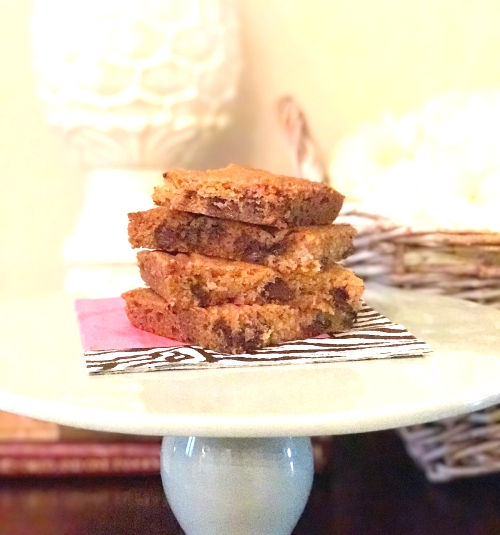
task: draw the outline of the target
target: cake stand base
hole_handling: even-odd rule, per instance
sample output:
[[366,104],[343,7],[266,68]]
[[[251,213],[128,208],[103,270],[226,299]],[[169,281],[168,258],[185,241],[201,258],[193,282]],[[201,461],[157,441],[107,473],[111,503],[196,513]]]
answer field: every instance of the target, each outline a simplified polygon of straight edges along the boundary
[[311,489],[313,477],[313,458],[310,438],[303,437],[260,438],[164,437],[162,447],[161,475],[164,489],[170,506],[180,525],[187,535],[290,535],[303,511]]

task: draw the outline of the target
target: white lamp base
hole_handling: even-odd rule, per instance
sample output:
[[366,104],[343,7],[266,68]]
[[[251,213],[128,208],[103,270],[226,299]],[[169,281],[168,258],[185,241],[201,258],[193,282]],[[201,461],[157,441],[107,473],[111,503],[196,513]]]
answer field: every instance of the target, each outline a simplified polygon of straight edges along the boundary
[[64,291],[76,298],[94,298],[117,297],[126,291],[134,288],[141,287],[145,285],[139,274],[139,270],[135,261],[129,263],[103,264],[89,264],[81,266],[70,267],[66,272],[64,284]]
[[128,222],[127,213],[137,211],[146,210],[154,206],[151,197],[154,187],[162,182],[162,171],[158,170],[105,169],[92,171],[89,175],[85,202],[74,233],[65,243],[63,249],[63,259],[68,269],[65,281],[65,291],[69,293],[98,297],[117,295],[123,291],[142,284],[136,263],[136,252],[132,250],[128,238],[127,230]]
[[162,447],[161,475],[165,492],[171,508],[186,535],[290,535],[303,511],[311,489],[314,470],[310,438],[217,438],[195,437],[164,437]]

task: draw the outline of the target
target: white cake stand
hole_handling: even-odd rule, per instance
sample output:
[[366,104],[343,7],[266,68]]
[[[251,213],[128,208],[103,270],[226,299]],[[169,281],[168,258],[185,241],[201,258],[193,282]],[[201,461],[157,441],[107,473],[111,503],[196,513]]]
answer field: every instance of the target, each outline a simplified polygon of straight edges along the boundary
[[291,532],[307,501],[314,471],[309,436],[370,431],[426,422],[487,407],[500,401],[500,311],[458,300],[380,287],[370,287],[365,294],[369,304],[394,321],[402,324],[433,347],[434,353],[424,357],[307,365],[287,365],[241,369],[175,371],[88,377],[86,372],[71,298],[63,295],[48,295],[0,303],[0,409],[66,425],[97,430],[165,436],[162,448],[162,479],[170,506],[187,535],[286,535]]

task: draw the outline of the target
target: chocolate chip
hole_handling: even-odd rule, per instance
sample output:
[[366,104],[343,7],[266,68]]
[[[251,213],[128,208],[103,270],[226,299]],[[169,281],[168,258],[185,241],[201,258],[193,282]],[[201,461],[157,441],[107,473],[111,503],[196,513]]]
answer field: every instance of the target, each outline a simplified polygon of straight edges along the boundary
[[346,303],[348,299],[348,295],[347,291],[343,288],[334,288],[329,292],[332,297],[335,304],[338,305],[344,304]]
[[352,325],[356,319],[357,315],[355,311],[351,306],[346,303],[345,306],[342,311],[344,315],[344,318],[346,322],[350,323],[350,327]]
[[254,332],[250,338],[246,340],[244,350],[247,352],[251,352],[256,350],[262,347],[262,336],[263,332],[258,330],[259,329],[254,328]]
[[186,243],[191,246],[193,246],[199,243],[199,233],[197,228],[192,226],[188,226],[186,227],[182,227],[179,231],[180,238]]
[[222,352],[242,352],[244,349],[245,336],[241,330],[233,331],[227,321],[221,318],[220,318],[214,323],[213,328],[214,332],[220,335],[222,339],[220,347]]
[[220,347],[222,352],[229,352],[231,344],[230,342],[232,338],[232,331],[228,323],[224,319],[220,318],[214,322],[212,330],[222,338]]
[[320,270],[323,271],[327,269],[330,265],[331,264],[331,260],[330,257],[326,256],[322,256],[320,259]]
[[248,262],[257,263],[262,263],[267,253],[266,249],[259,241],[252,238],[248,234],[243,233],[236,239],[234,243],[237,250],[241,256],[241,259]]
[[311,337],[318,336],[327,332],[332,325],[332,315],[324,312],[318,312],[314,320],[307,330],[307,335]]
[[238,352],[243,352],[245,349],[245,339],[244,335],[242,331],[238,330],[233,332],[232,333],[230,340],[230,346],[231,350]]
[[[227,321],[221,318],[220,318],[213,324],[213,331],[221,336],[221,352],[233,353],[239,353],[247,351],[253,351],[262,346],[262,333],[255,327],[249,326],[233,331]],[[248,330],[252,329],[252,335],[248,336]]]
[[349,296],[347,292],[344,288],[334,288],[329,292],[333,299],[333,303],[336,308],[343,316],[346,321],[353,322],[356,316],[356,314],[352,307],[348,302]]
[[215,219],[209,218],[203,220],[204,222],[204,229],[208,235],[208,240],[214,242],[222,239],[225,233],[225,229],[223,228],[223,224]]
[[190,286],[191,292],[197,301],[197,306],[204,307],[209,306],[210,302],[209,297],[209,293],[203,286],[200,281],[194,281]]
[[294,293],[283,279],[277,277],[275,280],[267,283],[262,290],[261,295],[269,302],[274,302],[285,303],[289,301],[294,298]]
[[275,238],[277,234],[283,234],[283,229],[277,228],[278,227],[266,226],[261,226],[261,230],[265,231],[267,233],[273,238]]
[[270,245],[266,245],[247,234],[243,233],[235,241],[235,246],[241,257],[241,259],[248,262],[262,264],[268,255],[274,255],[278,256],[283,254],[286,250],[287,245],[284,239]]
[[164,224],[159,226],[155,229],[154,234],[155,240],[158,248],[169,251],[170,250],[175,250],[178,246],[179,236],[177,232]]
[[288,242],[284,239],[273,244],[269,249],[269,254],[272,255],[279,256],[283,255],[286,251],[288,247]]
[[214,322],[212,330],[215,332],[221,331],[227,338],[227,335],[231,333],[231,329],[229,325],[225,319],[219,318]]

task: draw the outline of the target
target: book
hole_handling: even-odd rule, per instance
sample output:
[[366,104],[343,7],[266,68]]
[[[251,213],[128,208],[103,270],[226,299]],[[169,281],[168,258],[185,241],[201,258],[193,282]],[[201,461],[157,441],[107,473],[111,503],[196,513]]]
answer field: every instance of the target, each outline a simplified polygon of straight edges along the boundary
[[[84,476],[123,475],[155,475],[160,473],[160,451],[162,437],[92,431],[41,421],[0,411],[0,477],[41,476],[56,477],[80,475]],[[312,437],[315,473],[327,473],[330,468],[333,444],[332,437]]]
[[160,442],[114,443],[68,442],[38,443],[9,442],[11,443],[0,443],[0,476],[50,476],[99,475],[147,475],[160,474]]
[[158,474],[160,470],[160,457],[161,437],[91,431],[41,421],[0,411],[0,476],[45,476],[104,475],[147,475]]

